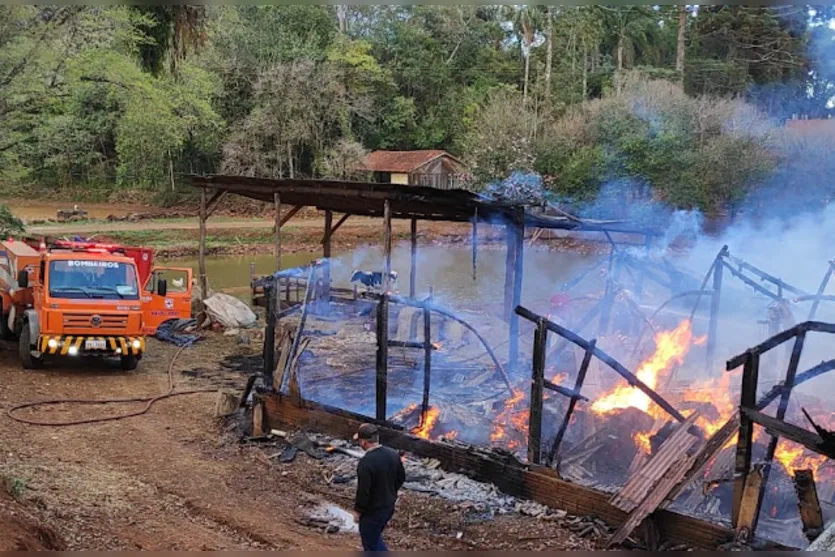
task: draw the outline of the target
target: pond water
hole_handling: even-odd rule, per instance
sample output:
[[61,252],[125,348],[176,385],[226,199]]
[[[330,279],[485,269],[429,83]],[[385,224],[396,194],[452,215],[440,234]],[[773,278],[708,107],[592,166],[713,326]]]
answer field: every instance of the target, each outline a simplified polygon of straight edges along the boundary
[[[473,280],[472,250],[468,247],[424,246],[418,248],[418,255],[416,288],[418,297],[429,293],[430,287],[436,299],[452,306],[463,304],[502,304],[505,267],[505,252],[501,249],[485,248],[478,252],[476,279]],[[551,297],[560,286],[597,261],[606,259],[598,255],[591,255],[526,249],[523,283],[523,303],[532,303]],[[273,255],[221,256],[207,257],[207,272],[212,289],[246,288],[249,284],[250,264],[254,262],[256,274],[268,274],[274,270],[275,260]],[[382,251],[375,246],[336,254],[332,263],[332,278],[334,286],[351,287],[349,280],[353,270],[376,271],[382,268]],[[392,255],[392,269],[398,273],[395,289],[408,294],[409,284],[410,256],[408,242],[394,247]],[[311,252],[282,255],[282,268],[290,268],[308,264],[319,256]],[[171,265],[188,266],[197,271],[197,258],[175,258],[165,262]]]

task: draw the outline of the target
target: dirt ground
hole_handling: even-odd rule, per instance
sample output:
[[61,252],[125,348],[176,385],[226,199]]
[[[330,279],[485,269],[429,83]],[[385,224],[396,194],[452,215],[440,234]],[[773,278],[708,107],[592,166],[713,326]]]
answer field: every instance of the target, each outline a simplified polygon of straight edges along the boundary
[[[357,535],[328,534],[296,522],[307,506],[329,501],[350,510],[353,492],[347,485],[330,485],[327,480],[327,460],[318,462],[300,454],[292,464],[279,464],[268,458],[264,445],[240,443],[240,434],[214,417],[215,395],[210,393],[178,397],[160,401],[144,416],[99,424],[68,427],[37,427],[18,423],[4,415],[13,405],[34,400],[61,398],[100,399],[152,395],[166,391],[168,362],[177,349],[150,339],[148,354],[136,372],[124,372],[107,362],[85,362],[71,367],[54,365],[32,373],[21,370],[13,343],[0,343],[0,509],[0,550],[27,549],[114,550],[352,549],[360,548]],[[421,494],[404,492],[386,539],[393,549],[592,549],[595,542],[577,537],[557,523],[511,514],[484,522],[467,522],[465,507]],[[251,355],[258,348],[238,345],[234,337],[215,335],[182,353],[173,369],[178,389],[210,387],[241,388],[246,378],[243,372],[222,366],[222,360],[228,354]],[[131,404],[119,406],[56,407],[20,413],[26,417],[52,420],[114,414],[142,406]]]

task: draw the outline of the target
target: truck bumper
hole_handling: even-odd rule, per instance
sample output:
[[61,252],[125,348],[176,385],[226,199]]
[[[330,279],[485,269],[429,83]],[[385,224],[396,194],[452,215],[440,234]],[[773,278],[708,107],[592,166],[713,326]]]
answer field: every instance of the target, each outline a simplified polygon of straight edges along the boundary
[[109,337],[79,335],[40,335],[37,344],[39,350],[42,354],[49,355],[89,356],[98,355],[102,356],[131,355],[141,357],[145,350],[145,337],[107,336]]

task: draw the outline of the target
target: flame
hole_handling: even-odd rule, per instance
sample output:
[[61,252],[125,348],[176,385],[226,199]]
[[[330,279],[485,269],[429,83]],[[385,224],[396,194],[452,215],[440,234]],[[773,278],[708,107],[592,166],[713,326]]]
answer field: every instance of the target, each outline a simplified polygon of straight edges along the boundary
[[695,346],[702,346],[706,344],[708,337],[708,335],[705,335],[693,338],[692,343]]
[[731,383],[738,384],[742,371],[739,369],[732,372],[725,372],[717,379],[708,379],[699,381],[684,392],[682,396],[682,401],[710,403],[718,413],[718,417],[714,417],[703,414],[696,419],[696,425],[709,437],[718,431],[728,420],[735,410],[738,402],[732,392]]
[[518,440],[505,438],[509,427],[524,433],[528,431],[529,410],[517,410],[517,406],[525,399],[525,393],[520,389],[514,389],[511,397],[506,400],[503,409],[496,418],[494,427],[489,439],[493,443],[497,443],[501,441],[506,441],[507,448],[514,449],[518,448],[520,444]]
[[412,433],[417,436],[424,439],[429,439],[432,430],[440,414],[440,410],[435,407],[429,407],[426,412],[426,413],[421,416],[420,425],[412,430]]
[[443,435],[444,438],[448,440],[453,440],[457,438],[458,436],[458,431],[454,430],[450,431],[449,431]]
[[[654,353],[640,365],[636,373],[637,377],[651,389],[655,389],[662,374],[668,372],[673,365],[683,363],[684,359],[690,348],[692,339],[692,328],[690,320],[683,320],[673,331],[661,331],[655,336],[656,349]],[[617,387],[611,392],[597,399],[593,404],[591,408],[593,412],[602,415],[608,414],[616,410],[631,407],[637,408],[655,417],[659,417],[658,409],[651,404],[651,399],[638,389],[627,385]]]
[[551,378],[551,382],[557,385],[559,385],[567,379],[568,375],[565,373],[558,372]]
[[651,454],[651,445],[650,438],[653,433],[649,432],[639,432],[634,435],[633,439],[635,442],[638,449],[647,454]]
[[804,447],[789,441],[781,440],[778,444],[775,453],[775,458],[785,469],[789,474],[793,476],[793,471],[797,469],[806,469],[811,470],[816,478],[818,477],[818,470],[828,460],[825,456],[813,454],[809,454]]

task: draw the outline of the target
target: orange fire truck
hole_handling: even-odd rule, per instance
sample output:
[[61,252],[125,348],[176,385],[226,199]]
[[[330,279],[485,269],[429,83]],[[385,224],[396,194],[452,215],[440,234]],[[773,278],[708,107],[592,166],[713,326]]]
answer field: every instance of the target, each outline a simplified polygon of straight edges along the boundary
[[189,317],[191,313],[191,269],[153,268],[151,250],[88,242],[56,241],[48,246],[42,241],[0,240],[0,331],[6,338],[17,337],[23,368],[39,368],[47,357],[118,357],[124,370],[135,369],[145,350],[145,335],[154,333],[159,325],[166,320]]

